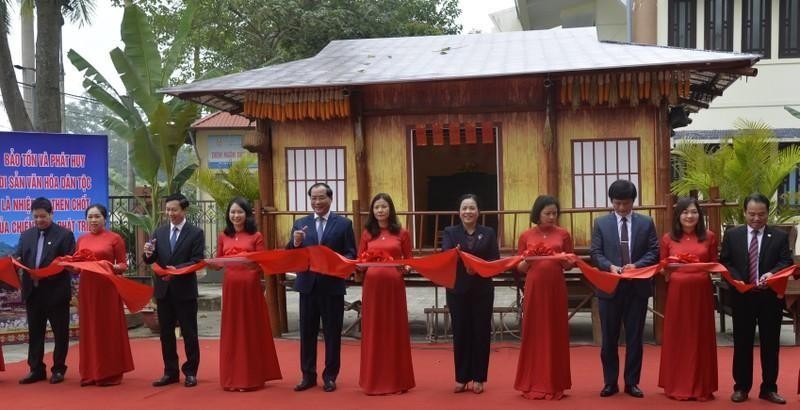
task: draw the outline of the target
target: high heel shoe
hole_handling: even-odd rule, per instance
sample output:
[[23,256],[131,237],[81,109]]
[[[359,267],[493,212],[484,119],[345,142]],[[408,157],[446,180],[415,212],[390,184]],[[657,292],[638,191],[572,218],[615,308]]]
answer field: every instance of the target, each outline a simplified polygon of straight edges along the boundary
[[484,383],[482,382],[475,382],[473,385],[473,392],[476,394],[480,394],[484,392]]
[[466,391],[467,389],[467,383],[456,383],[454,390],[454,393],[461,393]]

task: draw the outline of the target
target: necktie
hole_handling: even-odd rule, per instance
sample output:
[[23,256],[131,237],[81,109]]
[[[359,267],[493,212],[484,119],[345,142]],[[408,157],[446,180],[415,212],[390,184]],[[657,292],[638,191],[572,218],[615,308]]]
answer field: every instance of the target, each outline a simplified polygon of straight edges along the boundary
[[628,232],[627,219],[626,217],[622,217],[621,219],[622,225],[621,223],[620,242],[621,260],[623,266],[627,265],[631,263],[630,257],[630,253]]
[[752,233],[752,238],[750,243],[748,252],[749,260],[749,269],[750,283],[756,284],[759,277],[758,266],[759,247],[758,242],[758,237],[759,231],[755,230]]
[[171,252],[174,252],[176,243],[177,242],[178,234],[179,230],[178,227],[174,227],[170,239],[170,246]]
[[317,235],[318,243],[321,244],[322,239],[324,231],[324,226],[325,218],[321,217],[318,217],[317,220],[318,220],[317,227]]
[[44,231],[40,231],[39,237],[38,238],[36,251],[35,262],[35,267],[37,270],[40,266],[43,254],[44,238]]

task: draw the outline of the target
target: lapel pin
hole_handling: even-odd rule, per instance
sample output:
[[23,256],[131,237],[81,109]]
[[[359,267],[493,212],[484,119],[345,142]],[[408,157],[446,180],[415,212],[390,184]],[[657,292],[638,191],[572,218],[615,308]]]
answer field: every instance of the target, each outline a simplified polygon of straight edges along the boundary
[[478,240],[481,240],[483,236],[484,235],[480,234],[478,236]]
[[49,241],[46,243],[49,245],[53,244]]

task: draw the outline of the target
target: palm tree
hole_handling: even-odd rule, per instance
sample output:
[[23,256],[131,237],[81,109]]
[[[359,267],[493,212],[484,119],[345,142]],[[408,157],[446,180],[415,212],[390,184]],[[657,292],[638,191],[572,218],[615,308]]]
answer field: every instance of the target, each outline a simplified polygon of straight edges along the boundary
[[[694,141],[683,141],[677,144],[673,151],[678,178],[672,183],[671,191],[678,195],[688,195],[690,191],[697,190],[706,198],[710,198],[709,188],[719,187],[721,199],[740,202],[748,195],[754,192],[760,192],[773,200],[770,217],[773,222],[782,221],[794,214],[777,197],[777,191],[785,179],[800,163],[800,146],[794,145],[780,149],[777,138],[771,128],[763,122],[739,119],[735,124],[736,132],[722,140],[718,149],[714,150]],[[739,207],[734,209],[725,208],[723,214],[726,223],[739,223],[742,217]]]

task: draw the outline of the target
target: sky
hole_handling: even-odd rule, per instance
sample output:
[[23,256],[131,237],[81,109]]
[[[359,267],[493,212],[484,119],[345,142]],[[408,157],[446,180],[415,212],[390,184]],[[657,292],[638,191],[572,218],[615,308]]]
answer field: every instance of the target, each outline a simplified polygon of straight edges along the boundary
[[[82,77],[67,59],[66,54],[70,49],[74,49],[98,69],[115,87],[122,88],[108,54],[114,47],[123,47],[120,38],[119,29],[122,18],[122,8],[111,7],[109,0],[98,0],[92,25],[81,27],[71,23],[66,23],[63,30],[66,103],[76,100],[68,94],[83,95]],[[488,15],[493,12],[514,6],[514,0],[460,0],[462,14],[459,20],[463,27],[463,33],[478,30],[485,33],[493,31],[493,25]],[[10,42],[13,64],[21,64],[19,28],[19,19],[12,19]],[[0,106],[0,131],[9,131],[10,127],[4,109]],[[18,81],[22,80],[21,71],[17,70]],[[11,16],[18,16],[18,10],[12,10]],[[12,1],[12,9],[18,2]]]

